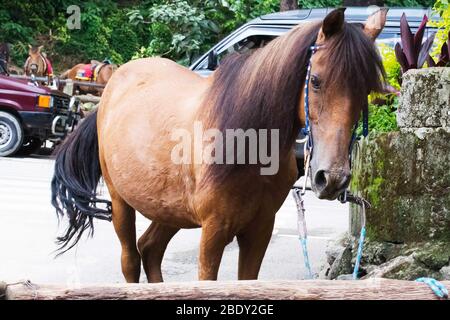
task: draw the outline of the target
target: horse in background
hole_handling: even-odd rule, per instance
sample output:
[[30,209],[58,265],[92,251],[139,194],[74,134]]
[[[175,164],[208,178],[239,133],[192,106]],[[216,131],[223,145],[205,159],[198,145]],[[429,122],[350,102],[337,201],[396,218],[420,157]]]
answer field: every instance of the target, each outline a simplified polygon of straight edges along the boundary
[[[114,64],[107,60],[100,62],[96,60],[92,60],[91,63],[85,64],[81,63],[76,65],[62,74],[59,79],[70,79],[74,81],[90,83],[94,83],[102,85],[106,85],[109,80],[118,66]],[[87,94],[93,94],[101,97],[104,88],[88,86],[78,85],[74,87],[82,93]]]
[[10,61],[10,45],[7,43],[1,43],[0,46],[0,74],[8,74],[8,65]]
[[53,69],[51,63],[46,56],[42,51],[43,46],[33,46],[29,45],[29,56],[26,61],[24,65],[24,70],[26,75],[29,76],[33,75],[39,77],[46,77],[53,78]]

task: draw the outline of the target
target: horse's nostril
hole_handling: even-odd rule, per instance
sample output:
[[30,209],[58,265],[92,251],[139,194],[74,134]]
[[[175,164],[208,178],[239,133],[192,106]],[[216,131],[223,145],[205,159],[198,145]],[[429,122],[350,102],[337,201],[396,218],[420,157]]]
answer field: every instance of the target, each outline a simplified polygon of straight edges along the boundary
[[341,183],[340,188],[347,188],[350,182],[351,178],[351,174],[345,174],[343,178]]
[[327,182],[326,171],[324,170],[318,170],[315,175],[314,180],[315,185],[320,189],[324,188],[327,186]]

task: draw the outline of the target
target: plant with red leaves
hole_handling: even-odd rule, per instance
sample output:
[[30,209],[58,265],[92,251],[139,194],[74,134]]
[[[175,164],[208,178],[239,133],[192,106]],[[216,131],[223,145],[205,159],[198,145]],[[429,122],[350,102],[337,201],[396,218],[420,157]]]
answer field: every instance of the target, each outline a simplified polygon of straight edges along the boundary
[[450,66],[450,32],[449,32],[447,41],[443,44],[441,48],[439,57],[437,58],[439,59],[436,63],[434,60],[430,55],[428,55],[427,62],[429,67],[441,67]]
[[429,18],[425,15],[416,33],[412,33],[405,14],[403,13],[400,24],[401,38],[401,44],[397,43],[395,47],[395,52],[397,60],[401,67],[402,73],[404,73],[410,69],[422,68],[429,55],[430,50],[434,41],[435,33],[431,34],[426,41],[422,43],[423,38],[426,26]]

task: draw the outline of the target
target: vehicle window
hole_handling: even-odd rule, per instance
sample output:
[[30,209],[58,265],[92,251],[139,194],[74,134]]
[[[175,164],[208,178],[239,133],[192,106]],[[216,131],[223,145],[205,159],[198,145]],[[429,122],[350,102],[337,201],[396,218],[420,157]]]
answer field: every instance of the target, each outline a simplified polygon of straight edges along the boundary
[[[263,47],[269,42],[280,35],[290,30],[292,26],[288,25],[284,27],[259,27],[253,28],[253,27],[237,31],[235,36],[216,45],[214,49],[218,54],[218,60],[220,65],[220,60],[224,58],[228,54],[237,52],[242,53],[255,49]],[[195,71],[202,73],[203,69],[208,75],[208,64],[207,53],[201,58],[202,60],[197,62],[193,68]]]
[[226,56],[230,54],[237,53],[244,53],[264,47],[277,36],[258,35],[254,35],[244,39],[234,44],[223,51],[219,55],[219,64],[222,59]]

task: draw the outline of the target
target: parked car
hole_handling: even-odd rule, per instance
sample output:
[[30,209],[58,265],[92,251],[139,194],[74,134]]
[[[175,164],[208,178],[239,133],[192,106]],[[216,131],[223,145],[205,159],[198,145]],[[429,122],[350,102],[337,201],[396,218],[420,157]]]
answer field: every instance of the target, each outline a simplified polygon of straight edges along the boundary
[[15,79],[7,75],[0,75],[0,157],[12,155],[19,152],[23,155],[31,154],[41,147],[44,141],[48,140],[57,141],[62,139],[71,131],[80,119],[80,106],[78,100],[63,93],[52,89],[23,80]]
[[[225,56],[232,53],[243,53],[249,50],[256,49],[262,47],[275,38],[287,32],[295,26],[304,23],[316,20],[323,20],[330,11],[334,10],[334,8],[321,8],[319,9],[310,9],[296,10],[270,14],[260,17],[249,22],[236,30],[213,47],[190,66],[190,69],[203,76],[209,76],[220,64],[221,59]],[[384,43],[390,46],[394,47],[397,42],[400,42],[400,19],[403,13],[405,13],[412,31],[415,32],[420,25],[424,15],[431,16],[432,12],[430,8],[390,8],[387,17],[387,21],[384,29],[377,39],[377,43]],[[351,23],[364,23],[372,12],[371,8],[363,7],[350,7],[345,10],[346,20]],[[299,172],[303,174],[303,143],[297,143],[295,148]],[[429,27],[425,30],[424,41],[436,29]],[[300,133],[298,140],[304,138]]]

